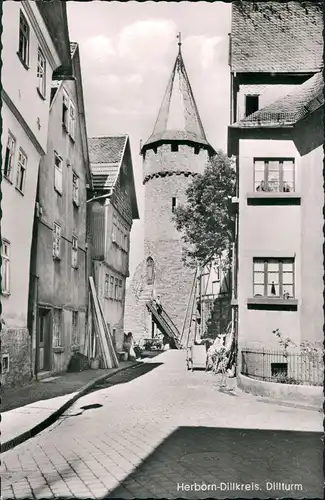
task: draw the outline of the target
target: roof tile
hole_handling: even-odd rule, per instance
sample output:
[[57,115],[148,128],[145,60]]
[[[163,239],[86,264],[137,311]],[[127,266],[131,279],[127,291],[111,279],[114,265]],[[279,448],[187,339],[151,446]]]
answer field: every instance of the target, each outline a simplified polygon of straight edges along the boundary
[[118,136],[94,137],[88,139],[89,155],[93,180],[94,188],[102,189],[113,187],[118,175],[120,163],[121,162],[125,146],[128,136],[126,135]]
[[[296,1],[282,2],[271,1],[265,2],[233,2],[232,11],[231,46],[231,70],[235,72],[318,72],[323,65],[323,23],[322,2],[314,1],[304,2],[304,6]],[[257,11],[253,5],[257,4]]]
[[284,96],[278,99],[269,105],[248,116],[234,126],[245,127],[265,125],[287,125],[294,124],[314,111],[324,104],[324,95],[323,91],[324,87],[323,77],[322,73],[317,73],[303,84],[298,86],[295,90]]

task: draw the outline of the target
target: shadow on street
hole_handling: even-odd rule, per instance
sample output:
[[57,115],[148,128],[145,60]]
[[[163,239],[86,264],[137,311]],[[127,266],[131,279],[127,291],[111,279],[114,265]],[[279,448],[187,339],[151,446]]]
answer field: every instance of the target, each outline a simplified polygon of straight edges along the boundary
[[[322,498],[323,471],[322,466],[322,454],[323,450],[321,433],[284,431],[232,429],[198,427],[181,427],[171,434],[117,488],[107,494],[106,498],[126,499],[133,498],[214,498],[218,499],[229,498]],[[237,484],[248,489],[238,490]],[[191,487],[193,491],[186,491],[187,485]]]
[[154,362],[146,363],[144,362],[140,364],[129,368],[124,371],[117,373],[108,379],[100,382],[94,386],[87,392],[88,394],[99,390],[120,384],[127,383],[135,379],[148,373],[159,366],[163,364],[162,362]]

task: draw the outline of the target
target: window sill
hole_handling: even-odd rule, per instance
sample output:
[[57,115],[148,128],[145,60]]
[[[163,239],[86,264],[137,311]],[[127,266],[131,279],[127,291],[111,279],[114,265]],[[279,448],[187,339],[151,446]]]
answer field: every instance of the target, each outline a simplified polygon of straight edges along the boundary
[[11,294],[11,292],[3,291],[1,291],[1,295],[5,297],[9,297]]
[[52,349],[53,353],[63,353],[65,350],[66,349],[62,346],[56,346],[58,347],[53,347]]
[[15,189],[19,192],[21,196],[24,196],[24,192],[22,191],[16,186]]
[[296,299],[270,298],[272,297],[253,297],[247,299],[247,305],[249,309],[253,309],[286,310],[292,310],[296,311],[298,308],[298,300]]
[[69,134],[69,137],[71,141],[71,142],[75,143],[75,138],[71,136],[70,132]]
[[62,122],[62,128],[66,131],[64,132],[68,133],[68,129],[64,122]]
[[28,65],[22,58],[19,52],[17,50],[17,53],[16,53],[21,63],[26,70],[29,70],[29,66]]
[[61,261],[61,257],[59,256],[55,256],[54,254],[53,259],[55,261],[60,262]]
[[247,204],[250,205],[301,205],[301,195],[296,192],[252,192],[247,194]]
[[80,349],[80,344],[75,344],[71,346],[71,351],[79,351]]
[[58,190],[59,189],[54,186],[54,191],[55,189],[56,193],[62,197],[62,191]]
[[78,270],[79,268],[79,266],[71,266],[73,270]]
[[78,201],[73,200],[73,204],[76,209],[78,209],[80,205]]
[[36,87],[37,92],[40,98],[44,101],[46,100],[46,98],[38,87]]

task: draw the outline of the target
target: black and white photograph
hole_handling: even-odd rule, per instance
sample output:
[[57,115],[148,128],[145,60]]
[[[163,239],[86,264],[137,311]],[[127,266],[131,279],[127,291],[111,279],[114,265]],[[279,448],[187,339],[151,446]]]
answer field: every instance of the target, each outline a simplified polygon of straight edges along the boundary
[[1,221],[1,444],[0,499],[123,499],[323,499],[324,307],[324,38],[324,0],[122,1],[5,0],[2,4],[1,63],[2,104]]

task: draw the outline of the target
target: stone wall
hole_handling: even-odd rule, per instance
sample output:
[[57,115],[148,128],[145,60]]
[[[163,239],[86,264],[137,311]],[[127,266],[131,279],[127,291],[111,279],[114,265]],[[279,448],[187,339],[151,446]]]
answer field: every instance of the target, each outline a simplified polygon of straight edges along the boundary
[[9,353],[9,372],[1,374],[1,386],[8,386],[21,385],[28,382],[32,376],[31,349],[31,339],[29,334],[27,328],[8,328],[4,327],[1,331],[1,357]]

